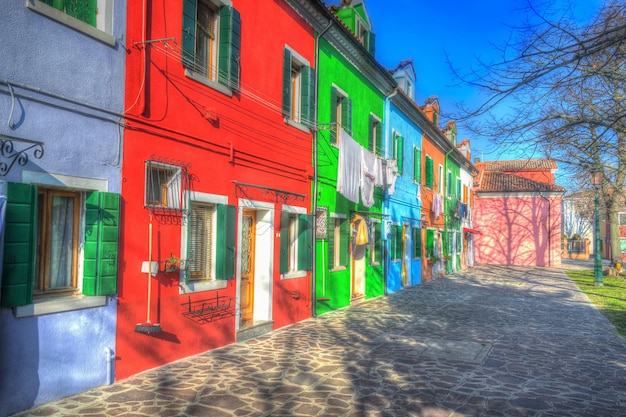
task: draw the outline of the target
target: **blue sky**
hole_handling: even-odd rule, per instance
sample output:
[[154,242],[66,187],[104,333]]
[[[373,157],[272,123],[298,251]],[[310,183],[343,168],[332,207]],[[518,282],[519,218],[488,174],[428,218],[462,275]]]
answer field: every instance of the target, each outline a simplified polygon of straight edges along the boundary
[[[417,75],[417,104],[423,104],[426,98],[433,95],[438,96],[443,114],[456,111],[455,103],[460,102],[470,106],[480,103],[478,92],[472,88],[459,86],[453,76],[446,59],[446,54],[450,57],[454,66],[464,72],[476,65],[478,59],[488,62],[496,62],[500,59],[497,47],[503,45],[511,33],[511,27],[521,24],[525,19],[521,8],[527,5],[527,0],[452,0],[444,1],[422,0],[364,0],[376,35],[376,58],[385,68],[392,69],[403,59],[412,58]],[[600,6],[601,0],[552,0],[548,2],[556,11],[563,10],[571,4],[576,15],[582,19],[592,16]],[[473,157],[480,157],[484,160],[498,159],[500,152],[484,139],[470,136]],[[469,133],[459,128],[459,138],[469,137]],[[338,5],[340,0],[326,0],[327,5]]]

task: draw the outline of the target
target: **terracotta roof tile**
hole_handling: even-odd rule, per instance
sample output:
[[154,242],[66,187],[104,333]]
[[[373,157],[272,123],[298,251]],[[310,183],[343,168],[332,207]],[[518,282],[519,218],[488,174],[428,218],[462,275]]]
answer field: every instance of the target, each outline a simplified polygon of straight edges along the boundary
[[475,191],[494,192],[500,191],[503,192],[537,192],[541,191],[552,192],[564,192],[565,188],[559,185],[540,182],[512,174],[499,172],[484,172],[482,176],[480,185]]
[[485,172],[501,172],[524,171],[549,170],[556,170],[557,166],[555,161],[550,159],[527,159],[523,160],[512,160],[486,161],[476,164],[477,166],[480,164]]

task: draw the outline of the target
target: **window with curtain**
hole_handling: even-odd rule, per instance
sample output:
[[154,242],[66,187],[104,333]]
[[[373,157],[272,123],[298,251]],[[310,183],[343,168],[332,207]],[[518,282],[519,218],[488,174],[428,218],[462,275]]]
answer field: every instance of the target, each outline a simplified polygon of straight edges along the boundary
[[63,291],[75,291],[77,283],[78,239],[81,197],[79,193],[41,188],[38,193],[38,204],[37,223],[38,229],[37,244],[36,279],[34,283],[34,295]]

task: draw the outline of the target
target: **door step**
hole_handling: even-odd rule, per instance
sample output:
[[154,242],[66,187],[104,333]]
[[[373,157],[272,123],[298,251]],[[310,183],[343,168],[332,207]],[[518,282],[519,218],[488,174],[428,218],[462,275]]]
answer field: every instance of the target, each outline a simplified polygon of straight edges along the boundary
[[265,334],[270,333],[273,329],[273,321],[259,321],[261,322],[246,323],[238,330],[236,338],[236,342],[241,342],[259,337]]

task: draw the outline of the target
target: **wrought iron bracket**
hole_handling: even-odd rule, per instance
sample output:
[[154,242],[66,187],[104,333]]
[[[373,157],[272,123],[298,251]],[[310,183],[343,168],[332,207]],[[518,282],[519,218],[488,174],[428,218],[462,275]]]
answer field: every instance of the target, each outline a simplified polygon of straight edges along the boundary
[[44,155],[44,143],[42,142],[8,136],[4,135],[0,135],[0,156],[3,160],[0,160],[0,176],[4,176],[8,174],[16,163],[20,166],[24,166],[30,161],[29,152],[32,151],[32,157],[36,159],[42,159]]
[[233,181],[236,188],[240,189],[243,193],[247,195],[249,189],[257,189],[262,191],[263,195],[274,195],[277,201],[281,200],[284,204],[292,197],[298,200],[305,201],[306,195],[283,190],[271,187],[246,183],[242,183],[237,181]]

